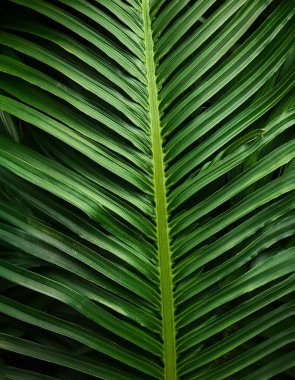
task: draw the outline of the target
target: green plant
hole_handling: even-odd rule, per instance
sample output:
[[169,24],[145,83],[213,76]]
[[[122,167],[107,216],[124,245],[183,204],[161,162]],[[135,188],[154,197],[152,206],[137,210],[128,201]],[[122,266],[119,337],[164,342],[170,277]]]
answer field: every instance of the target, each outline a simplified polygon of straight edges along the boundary
[[295,157],[294,120],[294,2],[289,0],[181,0],[1,0],[0,44],[0,101],[1,117],[0,156],[0,189],[1,293],[0,297],[2,362],[0,372],[3,379],[185,379],[267,379],[284,372],[284,378],[294,377],[294,294],[295,284],[294,217]]

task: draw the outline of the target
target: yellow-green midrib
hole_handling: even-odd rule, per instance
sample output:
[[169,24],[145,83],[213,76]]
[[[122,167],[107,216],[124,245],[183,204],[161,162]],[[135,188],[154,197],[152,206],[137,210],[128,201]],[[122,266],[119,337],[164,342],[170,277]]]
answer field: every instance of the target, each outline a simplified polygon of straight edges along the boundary
[[151,143],[153,158],[154,180],[154,188],[157,234],[158,253],[160,280],[160,284],[162,315],[163,356],[164,366],[164,378],[167,380],[173,380],[177,379],[176,368],[176,346],[173,290],[172,269],[168,220],[167,195],[163,148],[163,143],[161,135],[161,128],[156,75],[154,57],[154,47],[149,9],[149,0],[142,0],[142,6],[144,29],[146,56],[147,86],[148,87],[151,139]]

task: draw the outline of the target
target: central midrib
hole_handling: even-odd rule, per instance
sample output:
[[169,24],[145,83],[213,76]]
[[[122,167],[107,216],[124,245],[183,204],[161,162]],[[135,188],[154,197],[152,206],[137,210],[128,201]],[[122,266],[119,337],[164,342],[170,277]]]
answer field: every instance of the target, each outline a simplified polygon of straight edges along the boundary
[[155,206],[156,210],[157,237],[160,280],[160,285],[162,312],[163,357],[165,368],[165,380],[173,380],[177,379],[176,370],[176,351],[174,310],[173,287],[173,281],[171,259],[170,242],[168,221],[167,198],[165,181],[165,170],[163,148],[163,143],[161,135],[161,129],[157,86],[154,57],[154,47],[149,10],[149,0],[142,0],[142,5],[144,29],[146,56],[147,84],[149,97],[150,125],[151,133],[151,142],[153,157]]

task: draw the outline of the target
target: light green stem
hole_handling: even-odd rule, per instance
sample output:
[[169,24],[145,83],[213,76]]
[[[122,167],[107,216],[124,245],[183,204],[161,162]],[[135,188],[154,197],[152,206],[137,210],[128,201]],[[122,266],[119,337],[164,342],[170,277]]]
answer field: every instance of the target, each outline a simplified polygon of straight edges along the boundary
[[157,239],[159,259],[160,280],[162,312],[163,333],[164,351],[163,349],[165,369],[165,380],[173,380],[177,379],[176,368],[176,336],[174,314],[173,281],[168,218],[165,170],[161,131],[158,95],[154,57],[154,48],[149,10],[149,0],[143,0],[142,4],[144,28],[146,55],[147,85],[148,87],[149,100],[150,122],[153,158],[154,174],[154,186],[156,213],[157,233]]

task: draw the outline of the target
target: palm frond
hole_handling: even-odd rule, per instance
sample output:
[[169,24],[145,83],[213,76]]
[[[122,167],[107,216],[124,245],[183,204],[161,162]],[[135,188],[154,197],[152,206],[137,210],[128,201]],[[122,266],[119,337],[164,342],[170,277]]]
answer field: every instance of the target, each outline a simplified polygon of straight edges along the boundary
[[6,0],[1,2],[0,53],[0,272],[1,352],[0,373],[3,379],[167,379],[267,379],[280,375],[287,379],[294,377],[294,303],[295,279],[294,238],[295,142],[293,129],[295,112],[294,77],[294,4],[288,0],[169,1],[165,0]]

